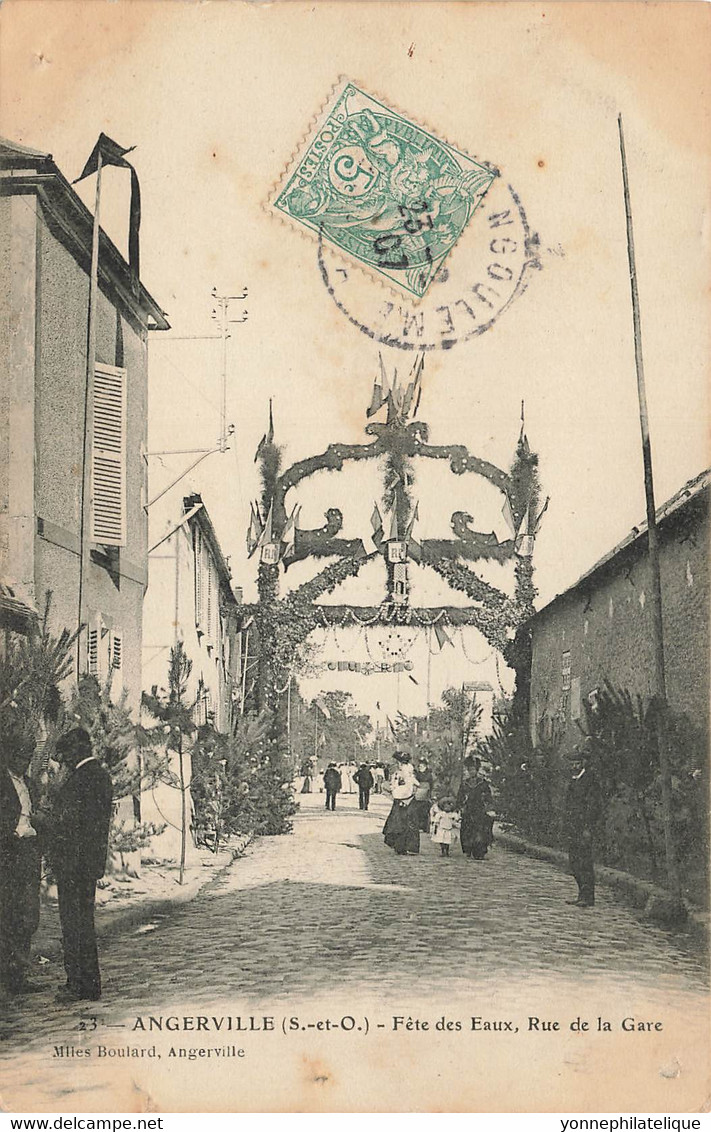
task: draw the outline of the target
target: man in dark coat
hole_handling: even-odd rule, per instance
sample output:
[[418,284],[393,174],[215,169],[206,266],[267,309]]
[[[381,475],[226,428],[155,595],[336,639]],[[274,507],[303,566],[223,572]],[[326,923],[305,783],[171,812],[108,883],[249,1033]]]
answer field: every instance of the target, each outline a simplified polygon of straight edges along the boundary
[[0,984],[8,994],[21,994],[37,989],[27,982],[27,971],[29,967],[31,939],[38,927],[41,854],[37,832],[34,826],[34,789],[27,772],[32,753],[32,744],[20,737],[4,736],[0,774]]
[[571,759],[571,778],[568,788],[566,802],[566,829],[569,851],[569,866],[578,886],[578,897],[566,902],[581,908],[591,908],[595,902],[595,881],[593,857],[594,836],[601,817],[602,808],[600,791],[591,763],[591,743],[587,742],[574,748]]
[[109,773],[92,754],[90,737],[84,729],[77,728],[60,737],[56,750],[64,768],[53,800],[51,826],[51,859],[57,882],[67,984],[57,997],[68,1001],[81,999],[98,1000],[102,994],[94,920],[96,883],[105,870],[112,805],[112,783]]
[[323,776],[326,794],[325,809],[335,810],[336,806],[336,794],[341,790],[342,784],[341,776],[334,763],[330,763]]
[[359,809],[367,811],[369,806],[370,793],[374,784],[374,780],[373,775],[366,763],[362,763],[360,767],[353,776],[354,781],[356,782],[359,788]]

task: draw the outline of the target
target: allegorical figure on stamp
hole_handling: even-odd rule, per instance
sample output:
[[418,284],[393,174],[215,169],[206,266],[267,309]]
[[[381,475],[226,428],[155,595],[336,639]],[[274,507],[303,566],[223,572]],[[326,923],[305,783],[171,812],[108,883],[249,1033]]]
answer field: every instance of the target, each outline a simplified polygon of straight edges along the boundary
[[56,876],[67,982],[57,997],[69,1000],[80,999],[98,1000],[102,992],[94,919],[96,884],[105,871],[112,806],[112,782],[108,772],[93,755],[90,737],[83,728],[74,728],[59,739],[56,748],[62,768],[53,797],[49,826],[51,863]]
[[35,745],[25,736],[3,731],[0,754],[0,984],[7,994],[21,994],[34,989],[27,981],[31,940],[38,927],[40,907],[39,903],[41,852],[38,834],[34,824],[35,791],[27,772]]

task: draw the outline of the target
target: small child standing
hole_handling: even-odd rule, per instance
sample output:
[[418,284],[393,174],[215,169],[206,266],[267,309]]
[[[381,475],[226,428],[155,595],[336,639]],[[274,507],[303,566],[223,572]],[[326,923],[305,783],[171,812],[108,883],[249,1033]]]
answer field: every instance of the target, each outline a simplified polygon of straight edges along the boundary
[[433,808],[431,817],[432,825],[432,833],[431,838],[433,842],[440,845],[441,856],[449,858],[451,845],[456,842],[459,825],[459,816],[455,811],[455,801],[448,796],[439,800]]

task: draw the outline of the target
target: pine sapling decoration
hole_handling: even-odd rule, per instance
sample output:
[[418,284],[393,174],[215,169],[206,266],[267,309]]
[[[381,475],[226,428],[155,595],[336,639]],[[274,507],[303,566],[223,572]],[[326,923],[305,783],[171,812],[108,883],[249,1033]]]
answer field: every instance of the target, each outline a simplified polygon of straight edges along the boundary
[[[47,590],[42,618],[38,623],[32,625],[28,634],[7,634],[5,655],[0,666],[0,732],[6,744],[21,743],[33,748],[37,745],[43,733],[55,729],[61,706],[60,687],[71,673],[73,666],[72,648],[78,634],[63,630],[56,636],[49,628],[52,600],[51,592]],[[47,751],[40,746],[30,772],[39,778],[46,770]]]
[[[61,731],[78,726],[85,728],[91,737],[93,755],[110,771],[113,787],[114,803],[126,798],[137,798],[143,785],[152,785],[164,769],[165,761],[151,753],[142,759],[139,750],[139,730],[127,706],[128,693],[124,691],[115,703],[111,695],[112,673],[102,686],[94,675],[81,677],[61,715]],[[120,817],[116,806],[109,836],[109,860],[113,854],[119,857],[123,868],[127,867],[125,856],[143,849],[164,827],[154,823],[128,822]]]
[[155,751],[163,751],[177,759],[177,774],[169,768],[160,779],[179,790],[181,806],[181,844],[179,874],[179,884],[183,884],[184,880],[188,827],[188,792],[191,786],[185,771],[185,759],[192,746],[192,740],[197,729],[193,717],[195,703],[188,697],[188,684],[192,668],[192,662],[185,653],[183,643],[179,642],[171,649],[168,676],[168,689],[160,689],[155,685],[149,693],[144,693],[142,702],[145,709],[157,722],[152,728],[143,728],[143,745]]

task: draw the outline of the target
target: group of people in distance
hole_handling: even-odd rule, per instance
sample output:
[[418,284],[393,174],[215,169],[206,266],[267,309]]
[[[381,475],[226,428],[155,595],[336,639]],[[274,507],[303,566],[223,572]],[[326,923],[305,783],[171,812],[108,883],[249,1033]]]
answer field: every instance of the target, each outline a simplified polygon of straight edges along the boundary
[[[418,855],[420,846],[420,832],[429,830],[433,842],[439,844],[442,857],[449,857],[451,848],[458,840],[465,857],[475,860],[484,859],[493,840],[493,798],[490,786],[482,771],[481,760],[474,756],[467,756],[463,762],[461,783],[455,797],[446,794],[431,805],[433,777],[425,759],[420,759],[415,767],[408,752],[395,752],[397,767],[391,777],[393,803],[383,830],[385,843],[399,855]],[[594,837],[602,818],[602,797],[593,764],[592,739],[588,737],[574,747],[569,757],[571,775],[566,796],[565,829],[568,846],[569,867],[577,883],[578,895],[566,902],[581,909],[592,908],[595,902]]]
[[[360,810],[368,810],[372,791],[381,792],[385,780],[392,798],[392,805],[383,829],[385,843],[399,855],[418,855],[420,850],[420,832],[428,832],[433,843],[439,845],[441,857],[449,857],[453,845],[459,843],[465,858],[483,861],[493,840],[494,811],[492,791],[478,757],[470,755],[463,760],[461,782],[455,794],[445,794],[434,800],[434,777],[426,758],[419,756],[415,764],[407,751],[395,751],[395,767],[384,770],[381,764],[363,764],[350,775],[358,789]],[[594,839],[603,811],[600,789],[594,767],[592,738],[586,737],[568,755],[571,774],[566,799],[565,825],[570,870],[577,883],[578,895],[566,902],[583,909],[593,907],[595,902]],[[342,767],[332,762],[322,775],[326,809],[335,810],[337,794],[343,789]]]
[[426,759],[421,758],[415,767],[408,752],[400,751],[393,754],[398,766],[391,776],[392,806],[383,830],[385,843],[399,855],[418,855],[420,848],[420,832],[430,832],[433,842],[440,845],[441,856],[448,858],[452,844],[459,840],[464,855],[470,859],[483,860],[493,839],[492,796],[490,786],[481,772],[481,761],[472,755],[465,758],[462,769],[462,780],[456,796],[446,795],[433,802],[434,779]]
[[354,794],[357,790],[359,796],[359,809],[368,810],[371,792],[380,793],[387,774],[382,764],[354,763],[329,763],[324,772],[314,771],[309,761],[301,767],[301,786],[297,780],[296,787],[299,792],[305,794],[310,793],[315,789],[325,792],[325,809],[335,810],[337,794],[342,793]]
[[36,780],[27,775],[35,746],[19,737],[3,736],[0,745],[0,985],[5,995],[13,997],[41,989],[28,980],[31,940],[39,925],[42,860],[46,861],[57,887],[67,985],[56,994],[59,1001],[98,1000],[102,992],[94,922],[96,882],[104,874],[112,809],[112,782],[108,771],[94,758],[89,734],[79,726],[61,736],[56,745],[56,754],[60,767],[49,791],[40,799]]

